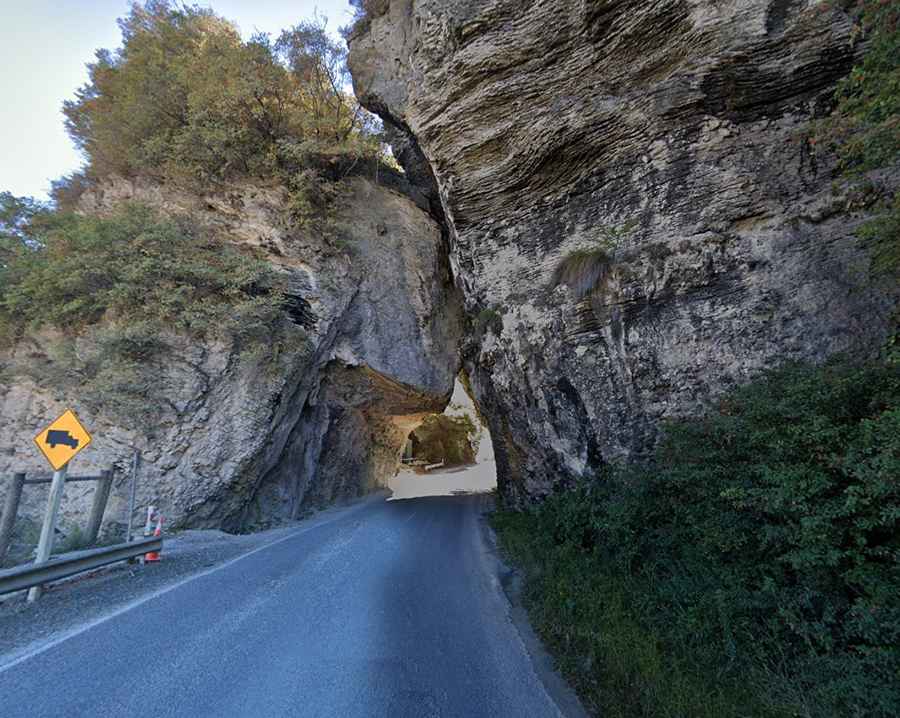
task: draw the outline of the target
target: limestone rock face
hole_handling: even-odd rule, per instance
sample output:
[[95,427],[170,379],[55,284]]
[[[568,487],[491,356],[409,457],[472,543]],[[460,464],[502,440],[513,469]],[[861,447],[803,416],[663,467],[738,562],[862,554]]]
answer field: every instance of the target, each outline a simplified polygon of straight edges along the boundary
[[[421,177],[429,167],[441,199],[454,271],[472,326],[465,348],[466,368],[495,443],[500,489],[513,501],[546,493],[556,482],[589,475],[603,462],[639,456],[653,446],[661,419],[696,414],[719,393],[765,368],[791,360],[821,360],[837,351],[863,355],[880,345],[898,303],[896,288],[868,281],[868,254],[853,234],[869,201],[897,186],[897,172],[880,175],[869,198],[834,180],[833,160],[808,141],[810,119],[825,111],[836,84],[855,60],[852,26],[840,9],[825,9],[816,0],[544,0],[393,0],[379,4],[351,40],[350,63],[358,98],[405,138],[403,159]],[[607,282],[583,294],[552,280],[559,263],[580,249],[608,258]]]
[[[48,469],[32,444],[32,436],[66,407],[74,408],[94,434],[94,443],[73,462],[71,473],[85,475],[114,463],[119,472],[107,514],[110,529],[126,520],[127,478],[133,447],[141,448],[144,460],[138,487],[138,506],[158,505],[171,525],[237,530],[297,516],[303,509],[380,487],[395,471],[406,435],[422,414],[442,410],[449,399],[460,363],[461,303],[452,282],[440,227],[424,207],[396,188],[359,176],[343,181],[327,238],[288,222],[287,198],[280,188],[242,185],[202,197],[148,181],[112,179],[81,198],[82,211],[102,214],[131,199],[147,203],[169,213],[189,213],[236,243],[253,246],[289,277],[288,312],[305,329],[307,341],[275,357],[266,349],[242,353],[226,342],[197,344],[172,336],[176,349],[158,379],[159,390],[170,409],[151,433],[124,429],[114,418],[85,404],[75,389],[62,396],[33,377],[17,375],[0,383],[0,477],[19,471],[47,473]],[[52,367],[59,363],[50,350],[53,337],[45,332],[0,353],[0,363]],[[70,483],[63,502],[63,530],[86,520],[93,487]],[[46,488],[27,487],[20,519],[38,519],[46,499]]]

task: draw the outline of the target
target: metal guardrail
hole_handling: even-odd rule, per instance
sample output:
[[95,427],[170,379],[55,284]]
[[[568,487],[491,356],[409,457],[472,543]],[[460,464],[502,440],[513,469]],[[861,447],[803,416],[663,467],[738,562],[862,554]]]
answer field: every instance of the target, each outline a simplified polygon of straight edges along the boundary
[[[97,476],[66,476],[66,483],[89,481],[100,481],[105,479],[106,477],[102,475]],[[26,478],[24,481],[24,485],[33,485],[48,484],[52,483],[52,475],[50,476],[42,476],[34,478]]]
[[148,537],[131,542],[76,552],[38,564],[31,564],[0,571],[0,595],[25,589],[65,578],[154,551],[162,551],[163,537]]
[[[0,562],[4,559],[11,543],[14,525],[17,517],[19,503],[25,486],[47,484],[52,484],[52,476],[39,475],[30,477],[20,471],[11,477],[0,477],[0,484],[6,479],[12,478],[7,487],[6,498],[0,511]],[[65,483],[90,481],[88,482],[98,482],[88,521],[85,538],[87,544],[94,544],[98,537],[114,477],[114,470],[111,466],[98,476],[65,476]]]

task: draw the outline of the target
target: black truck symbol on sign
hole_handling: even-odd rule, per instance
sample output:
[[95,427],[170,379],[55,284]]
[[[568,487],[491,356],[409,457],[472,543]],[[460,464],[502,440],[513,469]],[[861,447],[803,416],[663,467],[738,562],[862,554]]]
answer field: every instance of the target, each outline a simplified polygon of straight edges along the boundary
[[68,431],[60,430],[50,430],[47,435],[45,443],[54,448],[58,445],[64,445],[69,447],[74,450],[78,447],[79,440],[71,436]]

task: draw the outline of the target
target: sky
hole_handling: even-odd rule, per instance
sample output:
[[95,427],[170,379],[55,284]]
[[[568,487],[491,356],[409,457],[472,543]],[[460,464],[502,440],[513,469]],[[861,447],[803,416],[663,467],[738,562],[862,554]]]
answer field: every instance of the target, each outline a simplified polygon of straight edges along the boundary
[[[85,64],[92,61],[96,49],[118,47],[120,39],[116,19],[127,14],[129,0],[0,0],[0,168],[0,192],[8,191],[17,196],[33,196],[46,200],[51,181],[80,168],[82,160],[64,130],[61,108],[64,100],[72,98],[76,89],[87,82]],[[338,27],[348,24],[352,13],[347,0],[196,0],[191,3],[213,8],[217,13],[235,22],[247,38],[257,30],[277,35],[281,30],[313,15],[316,11],[328,18],[328,28],[336,33]]]

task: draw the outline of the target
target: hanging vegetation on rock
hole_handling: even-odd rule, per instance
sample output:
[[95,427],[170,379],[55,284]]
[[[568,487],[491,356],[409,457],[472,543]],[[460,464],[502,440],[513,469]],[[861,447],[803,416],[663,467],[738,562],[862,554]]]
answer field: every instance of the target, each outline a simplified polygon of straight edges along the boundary
[[54,212],[36,202],[1,194],[0,207],[0,338],[10,345],[28,333],[50,328],[57,334],[52,347],[58,361],[13,363],[6,371],[29,375],[40,384],[81,387],[88,400],[124,419],[152,417],[158,408],[157,362],[164,361],[175,337],[225,341],[241,353],[265,344],[269,357],[276,355],[278,346],[303,346],[306,332],[291,323],[282,308],[285,288],[283,277],[265,262],[239,250],[187,218],[163,217],[144,205],[125,205],[108,218]]

